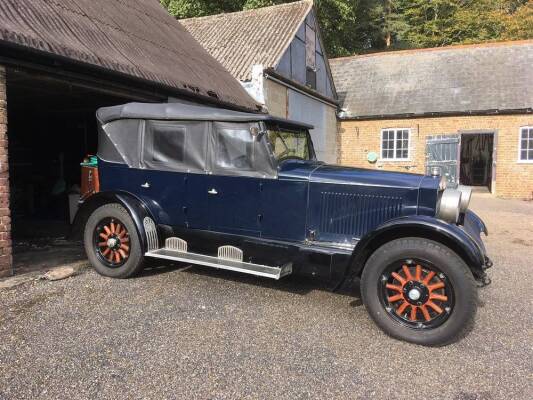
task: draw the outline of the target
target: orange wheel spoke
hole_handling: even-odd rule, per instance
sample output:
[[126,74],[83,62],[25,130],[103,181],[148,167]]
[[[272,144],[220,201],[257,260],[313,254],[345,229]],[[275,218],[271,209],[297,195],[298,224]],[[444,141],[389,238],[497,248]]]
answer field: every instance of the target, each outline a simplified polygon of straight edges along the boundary
[[411,305],[411,309],[410,316],[411,321],[416,321],[417,319],[417,311],[418,307]]
[[440,289],[445,287],[444,281],[443,283],[442,281],[428,286],[429,291],[432,292],[435,290]]
[[106,256],[112,251],[110,250],[112,249],[108,248],[102,252],[102,254],[104,257],[108,257]]
[[402,294],[398,294],[393,296],[388,297],[388,300],[390,303],[398,301],[403,299],[403,298]]
[[121,256],[119,252],[114,252],[115,262],[118,263],[121,261]]
[[101,234],[99,235],[102,239],[107,240],[109,237],[110,236],[103,233],[99,233]]
[[434,293],[430,295],[430,300],[433,300],[444,301],[444,302],[448,300],[448,297],[444,295]]
[[407,280],[409,280],[407,281],[413,280],[413,276],[412,276],[408,266],[404,264],[402,268]]
[[127,254],[123,251],[125,250],[119,249],[118,251],[124,260],[125,259],[127,258]]
[[407,282],[402,276],[395,272],[394,272],[391,274],[393,278],[397,280],[401,285],[405,285],[406,281]]
[[434,303],[430,300],[425,304],[430,307],[435,311],[440,314],[444,313],[443,312],[443,309]]
[[128,236],[127,236],[123,238],[121,238],[122,243],[123,242],[127,242],[126,243],[130,241]]
[[429,312],[426,306],[427,305],[424,305],[420,307],[421,310],[425,320],[428,321],[431,319]]
[[404,301],[400,306],[399,308],[398,306],[397,313],[400,315],[402,315],[406,309],[409,305],[410,304],[406,301]]
[[111,235],[112,232],[111,231],[109,228],[110,227],[105,226],[103,227],[105,231],[108,236]]
[[129,252],[129,246],[128,246],[124,244],[122,244],[120,248],[126,252]]
[[399,291],[397,292],[402,292],[402,287],[396,285],[390,284],[386,284],[386,288],[392,290]]
[[110,228],[111,232],[113,233],[117,232],[115,230],[115,224],[112,222],[111,221]]
[[106,241],[98,243],[98,246],[101,247],[107,247],[107,242]]
[[416,265],[416,269],[415,280],[421,282],[422,278],[421,279],[422,273],[422,269],[420,265]]
[[435,275],[435,272],[431,271],[426,275],[426,276],[422,282],[426,285],[428,285],[431,280]]

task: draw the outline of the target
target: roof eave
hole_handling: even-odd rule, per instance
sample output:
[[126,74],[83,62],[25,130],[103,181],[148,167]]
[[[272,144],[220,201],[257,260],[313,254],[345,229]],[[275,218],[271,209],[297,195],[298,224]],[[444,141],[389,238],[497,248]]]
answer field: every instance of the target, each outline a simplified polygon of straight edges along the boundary
[[278,73],[273,68],[269,68],[264,70],[265,76],[270,76],[276,79],[281,81],[286,84],[304,92],[309,94],[309,95],[317,98],[334,106],[338,107],[340,103],[338,100],[325,96],[317,91],[307,86],[301,84]]
[[78,73],[82,71],[86,73],[93,74],[101,78],[102,74],[111,79],[117,79],[135,84],[141,84],[152,88],[168,97],[175,96],[218,105],[232,110],[259,113],[261,112],[259,104],[256,109],[235,104],[217,97],[200,94],[186,89],[182,89],[112,70],[90,63],[86,63],[60,55],[54,53],[50,53],[13,43],[0,40],[0,48],[2,51],[1,62],[16,68],[22,60],[27,65],[41,65],[44,67],[61,67]]
[[365,115],[355,115],[351,114],[343,115],[339,115],[339,119],[342,121],[375,120],[406,119],[441,117],[464,116],[479,116],[502,115],[531,114],[533,113],[533,108],[529,107],[530,108],[510,109],[501,109],[479,110],[458,111],[440,112],[409,113],[389,114]]

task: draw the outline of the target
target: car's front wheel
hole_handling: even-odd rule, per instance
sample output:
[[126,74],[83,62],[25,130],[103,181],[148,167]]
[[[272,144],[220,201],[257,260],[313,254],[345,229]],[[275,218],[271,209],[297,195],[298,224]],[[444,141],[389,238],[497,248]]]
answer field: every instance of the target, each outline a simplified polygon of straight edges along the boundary
[[144,258],[142,254],[138,234],[132,219],[128,213],[121,205],[112,203],[101,206],[92,213],[87,222],[84,233],[84,243],[87,256],[90,262],[98,273],[105,276],[115,278],[128,278],[139,272],[143,267]]
[[464,336],[472,326],[477,308],[477,289],[473,275],[463,260],[449,248],[437,242],[420,238],[403,238],[386,243],[375,251],[368,260],[363,271],[361,282],[361,291],[363,300],[371,316],[379,327],[392,337],[421,345],[434,346],[443,345],[454,342]]

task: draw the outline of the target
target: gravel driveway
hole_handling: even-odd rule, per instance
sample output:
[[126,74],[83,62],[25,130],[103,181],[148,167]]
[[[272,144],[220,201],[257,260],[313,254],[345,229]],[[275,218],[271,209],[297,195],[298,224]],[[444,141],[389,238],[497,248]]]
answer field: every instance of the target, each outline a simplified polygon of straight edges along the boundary
[[533,267],[533,203],[497,200],[485,195],[477,195],[471,207],[485,219],[491,234],[485,241],[496,266],[490,272],[494,284],[480,291],[481,302],[474,331],[459,343],[443,348],[424,348],[390,339],[374,326],[357,296],[357,288],[348,293],[330,293],[310,283],[289,279],[277,282],[196,267],[182,268],[172,267],[146,272],[140,277],[124,281],[103,278],[88,270],[76,277],[56,282],[35,281],[9,290],[0,290],[0,399],[242,399],[331,399],[336,398],[359,399],[531,399],[533,395]]

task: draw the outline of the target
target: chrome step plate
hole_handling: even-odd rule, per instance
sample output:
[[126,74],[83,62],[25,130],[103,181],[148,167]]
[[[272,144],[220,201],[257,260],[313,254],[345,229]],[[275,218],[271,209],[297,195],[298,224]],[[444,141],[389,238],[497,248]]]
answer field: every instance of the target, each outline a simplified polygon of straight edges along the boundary
[[145,256],[149,257],[199,265],[244,273],[257,276],[265,277],[277,280],[292,273],[292,263],[287,264],[282,267],[274,267],[244,262],[234,261],[215,257],[192,253],[186,253],[165,248],[147,252]]

